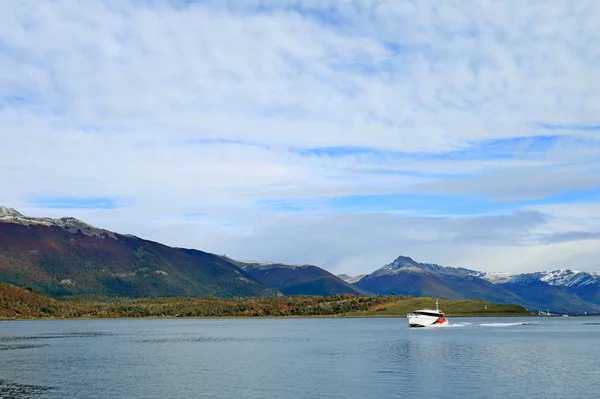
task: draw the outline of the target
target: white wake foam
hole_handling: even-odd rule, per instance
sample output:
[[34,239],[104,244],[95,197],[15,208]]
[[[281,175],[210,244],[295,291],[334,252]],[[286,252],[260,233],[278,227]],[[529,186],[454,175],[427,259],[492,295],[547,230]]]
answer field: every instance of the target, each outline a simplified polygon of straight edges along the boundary
[[532,325],[535,323],[529,322],[517,322],[513,323],[485,323],[479,324],[476,326],[487,327],[508,327],[519,326]]
[[501,323],[468,323],[460,323],[444,325],[435,325],[424,327],[427,328],[443,328],[476,327],[512,327],[519,326],[532,325],[535,323],[529,322],[523,322]]

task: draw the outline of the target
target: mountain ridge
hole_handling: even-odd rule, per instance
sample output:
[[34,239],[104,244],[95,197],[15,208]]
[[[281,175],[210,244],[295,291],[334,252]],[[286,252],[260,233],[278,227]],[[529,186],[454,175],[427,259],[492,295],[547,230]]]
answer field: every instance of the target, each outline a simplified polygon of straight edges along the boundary
[[0,281],[37,289],[50,295],[203,296],[228,297],[237,296],[316,295],[350,294],[355,295],[377,295],[400,294],[420,297],[429,296],[450,299],[478,299],[501,303],[514,303],[533,309],[546,309],[550,306],[562,312],[587,311],[600,312],[600,272],[589,272],[567,269],[517,274],[478,271],[461,267],[442,266],[431,263],[421,263],[402,255],[372,273],[355,277],[344,275],[335,276],[326,270],[313,265],[257,261],[242,261],[193,249],[171,247],[131,235],[125,235],[98,228],[73,217],[54,218],[25,216],[13,208],[0,206]]
[[433,264],[415,262],[411,257],[399,256],[392,262],[376,270],[354,284],[367,291],[382,295],[394,294],[403,295],[410,295],[415,297],[430,296],[448,299],[478,299],[500,303],[524,303],[516,295],[474,275],[476,271],[468,269],[441,266]]
[[4,206],[0,206],[0,223],[7,223],[20,224],[26,226],[36,225],[45,226],[53,226],[62,228],[70,232],[75,233],[79,231],[86,235],[94,235],[99,236],[103,234],[106,234],[112,238],[116,238],[114,233],[108,230],[98,228],[76,218],[72,217],[51,218],[49,217],[37,217],[25,216],[13,208],[11,208]]
[[305,264],[301,265],[297,264],[288,264],[273,262],[240,261],[225,257],[230,261],[262,283],[277,290],[285,295],[322,295],[327,296],[344,294],[361,295],[369,295],[369,293],[356,286],[344,281],[338,277],[327,271],[314,265]]
[[514,303],[533,309],[540,309],[550,307],[559,312],[600,312],[600,273],[575,271],[564,269],[547,272],[526,273],[515,275],[504,273],[490,273],[459,267],[442,266],[428,263],[420,263],[407,256],[399,256],[392,262],[363,277],[354,284],[376,294],[388,294],[393,293],[416,296],[435,296],[447,299],[471,299],[476,298],[503,303]]
[[277,296],[277,291],[261,283],[232,263],[216,255],[194,249],[176,248],[130,235],[124,235],[95,227],[74,218],[36,218],[25,216],[11,208],[3,207],[0,212],[0,281],[23,287],[30,287],[51,296],[80,295],[116,295],[138,297],[173,296],[225,297],[248,296]]

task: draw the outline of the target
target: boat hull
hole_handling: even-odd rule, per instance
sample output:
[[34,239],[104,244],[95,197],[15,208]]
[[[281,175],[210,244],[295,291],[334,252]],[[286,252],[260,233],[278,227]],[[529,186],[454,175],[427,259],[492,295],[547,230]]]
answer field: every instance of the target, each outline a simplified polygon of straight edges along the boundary
[[448,320],[443,317],[430,316],[426,315],[408,315],[408,321],[410,327],[418,327],[441,326],[449,324]]

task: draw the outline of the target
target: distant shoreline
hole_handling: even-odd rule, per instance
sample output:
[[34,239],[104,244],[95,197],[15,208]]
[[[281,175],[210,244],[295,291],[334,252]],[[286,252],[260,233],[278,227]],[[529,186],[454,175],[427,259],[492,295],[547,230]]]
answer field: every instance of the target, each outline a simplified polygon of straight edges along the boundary
[[[344,295],[322,296],[290,296],[271,298],[254,298],[220,299],[180,297],[144,298],[114,297],[69,297],[58,299],[7,284],[0,284],[0,320],[35,320],[102,319],[137,318],[163,319],[194,318],[374,318],[405,318],[406,314],[418,309],[435,308],[436,298],[417,298],[396,295],[380,296],[362,296]],[[490,303],[479,300],[446,300],[440,299],[439,306],[448,317],[489,317],[536,316],[521,306],[515,305]]]
[[[366,315],[362,316],[348,315],[313,315],[311,316],[182,316],[178,317],[174,316],[147,316],[133,317],[129,316],[119,317],[62,317],[48,317],[26,318],[0,318],[0,322],[5,321],[55,321],[78,320],[134,320],[138,319],[147,320],[181,320],[208,319],[212,320],[223,319],[406,319],[406,316],[384,315]],[[447,315],[448,318],[474,318],[478,317],[487,318],[496,317],[500,318],[517,317],[543,317],[533,314],[514,314],[464,315]]]

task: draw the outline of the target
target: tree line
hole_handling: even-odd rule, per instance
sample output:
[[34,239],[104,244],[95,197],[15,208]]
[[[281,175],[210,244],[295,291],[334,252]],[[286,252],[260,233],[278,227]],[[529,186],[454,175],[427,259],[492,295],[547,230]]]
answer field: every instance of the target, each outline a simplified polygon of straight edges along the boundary
[[341,315],[352,312],[369,310],[375,306],[403,298],[399,296],[361,296],[345,295],[323,296],[295,296],[271,298],[246,298],[224,299],[194,298],[137,298],[115,297],[66,297],[62,299],[52,299],[40,294],[6,284],[0,284],[0,318],[36,318],[40,317],[61,318],[78,318],[83,317],[96,318],[141,317],[283,317],[306,316],[326,316]]

